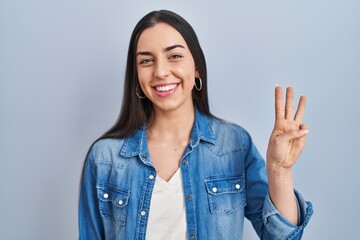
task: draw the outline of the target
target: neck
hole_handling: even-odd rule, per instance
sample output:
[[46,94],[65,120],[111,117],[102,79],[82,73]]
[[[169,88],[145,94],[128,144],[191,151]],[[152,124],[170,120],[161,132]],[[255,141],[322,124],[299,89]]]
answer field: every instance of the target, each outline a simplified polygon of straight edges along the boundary
[[177,111],[162,111],[155,108],[155,114],[152,116],[150,122],[149,120],[148,136],[155,137],[160,137],[164,139],[169,138],[185,138],[189,139],[192,128],[194,123],[195,117],[195,111],[193,107],[191,108],[184,109]]

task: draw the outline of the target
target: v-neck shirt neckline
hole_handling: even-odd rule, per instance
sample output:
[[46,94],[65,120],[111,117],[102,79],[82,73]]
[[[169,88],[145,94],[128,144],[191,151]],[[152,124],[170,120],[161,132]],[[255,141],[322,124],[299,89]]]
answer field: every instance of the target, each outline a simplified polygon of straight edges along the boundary
[[147,240],[186,240],[187,233],[185,204],[181,170],[180,167],[171,178],[168,182],[158,176],[156,177],[153,190],[150,206],[146,237]]

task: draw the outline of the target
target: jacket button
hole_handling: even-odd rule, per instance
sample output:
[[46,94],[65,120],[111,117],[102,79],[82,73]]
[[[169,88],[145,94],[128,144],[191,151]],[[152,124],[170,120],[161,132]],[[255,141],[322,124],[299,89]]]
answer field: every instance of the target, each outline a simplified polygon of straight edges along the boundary
[[123,200],[119,200],[118,203],[120,205],[124,204],[123,203]]
[[154,175],[150,175],[149,178],[151,180],[155,179],[154,178]]
[[109,196],[106,192],[103,196],[106,200]]
[[240,184],[236,184],[235,187],[236,189],[240,189],[241,185],[240,187]]
[[185,159],[183,162],[185,166],[186,165],[188,164],[188,160]]
[[192,201],[191,200],[193,199],[192,195],[188,195],[187,199],[188,197],[188,200]]
[[192,233],[191,236],[191,238],[196,238],[196,234],[194,233]]
[[216,193],[217,192],[217,188],[215,187],[213,187],[212,190],[212,192]]
[[146,215],[146,211],[144,210],[140,212],[141,216],[145,216]]

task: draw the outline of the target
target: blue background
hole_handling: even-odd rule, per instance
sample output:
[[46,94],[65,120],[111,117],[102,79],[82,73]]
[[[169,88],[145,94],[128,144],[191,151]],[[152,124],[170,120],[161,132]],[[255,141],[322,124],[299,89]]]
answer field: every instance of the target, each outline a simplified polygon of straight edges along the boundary
[[[192,24],[201,42],[208,64],[210,104],[214,114],[244,126],[251,134],[261,153],[265,156],[268,138],[274,123],[273,93],[275,84],[294,87],[296,97],[303,93],[309,98],[304,120],[310,127],[307,147],[294,169],[295,187],[314,204],[315,212],[303,239],[355,239],[360,222],[360,185],[359,128],[360,108],[359,94],[360,86],[360,1],[355,0],[273,1],[201,1],[137,1],[63,0],[59,1],[39,0],[28,1],[14,0],[0,1],[0,229],[0,239],[77,239],[77,208],[79,180],[84,157],[91,143],[115,122],[121,104],[126,53],[132,29],[140,18],[151,10],[170,9],[180,14]],[[249,223],[245,227],[244,240],[257,239]]]

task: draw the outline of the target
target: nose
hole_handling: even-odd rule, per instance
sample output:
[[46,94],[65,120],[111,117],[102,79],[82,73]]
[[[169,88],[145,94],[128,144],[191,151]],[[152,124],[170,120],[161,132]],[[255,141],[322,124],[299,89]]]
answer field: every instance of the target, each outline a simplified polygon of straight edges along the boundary
[[155,78],[159,79],[163,79],[169,76],[169,72],[170,72],[168,63],[166,61],[162,60],[158,60],[155,65],[154,76]]

